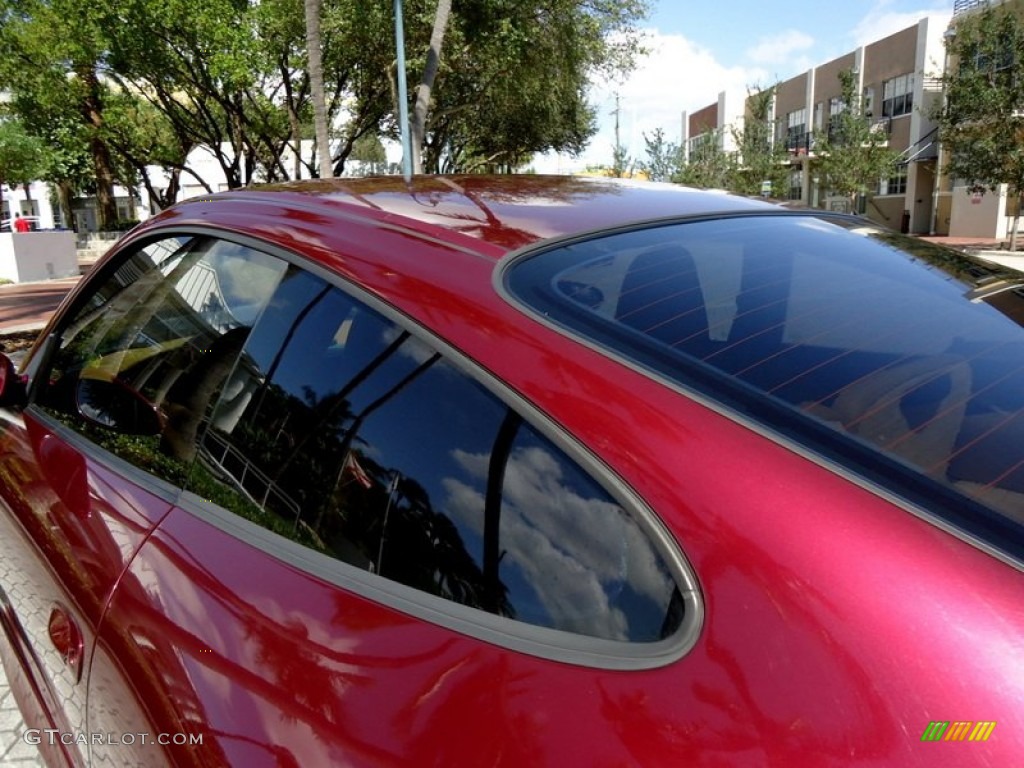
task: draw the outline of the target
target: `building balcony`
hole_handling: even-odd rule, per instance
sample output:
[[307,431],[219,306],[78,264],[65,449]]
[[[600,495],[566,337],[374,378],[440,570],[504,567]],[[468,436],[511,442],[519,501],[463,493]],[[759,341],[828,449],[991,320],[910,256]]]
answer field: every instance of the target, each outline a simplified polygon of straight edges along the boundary
[[954,16],[980,8],[987,5],[998,5],[1003,0],[994,0],[994,3],[990,0],[954,0],[953,11]]

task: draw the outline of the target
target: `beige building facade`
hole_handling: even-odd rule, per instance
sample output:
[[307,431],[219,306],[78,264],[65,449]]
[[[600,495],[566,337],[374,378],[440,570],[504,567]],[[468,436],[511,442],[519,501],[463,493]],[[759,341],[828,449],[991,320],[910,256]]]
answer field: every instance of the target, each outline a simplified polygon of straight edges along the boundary
[[774,113],[776,141],[784,142],[789,154],[791,168],[789,189],[781,196],[817,208],[846,211],[851,207],[848,198],[830,193],[816,173],[816,139],[828,134],[831,118],[842,110],[840,72],[852,72],[873,130],[885,135],[889,147],[901,156],[897,172],[887,179],[879,179],[877,190],[865,200],[861,213],[893,229],[920,234],[934,233],[942,222],[936,222],[939,191],[935,181],[938,153],[936,124],[927,116],[941,94],[941,74],[944,54],[943,35],[946,25],[926,17],[915,25],[812,68],[777,85]]
[[[879,180],[878,187],[865,200],[859,212],[887,227],[911,233],[987,238],[1005,238],[1015,200],[1003,190],[978,196],[941,175],[942,155],[936,123],[929,117],[942,98],[942,75],[948,64],[944,42],[959,18],[985,6],[987,0],[953,0],[951,19],[928,17],[896,33],[843,54],[777,84],[772,113],[775,140],[786,146],[790,171],[788,189],[773,189],[772,196],[823,209],[848,211],[849,199],[830,193],[816,173],[816,139],[828,134],[830,117],[842,109],[840,72],[853,72],[873,128],[887,136],[888,146],[899,154],[900,164],[891,178]],[[722,93],[717,102],[683,116],[682,145],[691,149],[713,139],[724,149],[734,149],[733,132],[742,128],[745,97]],[[1020,6],[1024,14],[1024,0],[1004,0]]]

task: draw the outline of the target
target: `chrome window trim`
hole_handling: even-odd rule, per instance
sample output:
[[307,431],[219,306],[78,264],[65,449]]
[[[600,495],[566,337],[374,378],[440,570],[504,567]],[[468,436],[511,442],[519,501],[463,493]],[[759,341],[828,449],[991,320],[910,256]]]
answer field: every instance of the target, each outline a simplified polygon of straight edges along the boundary
[[[374,574],[284,538],[186,490],[175,494],[174,505],[240,540],[329,583],[416,618],[519,653],[578,666],[615,670],[645,670],[669,665],[686,655],[696,644],[704,623],[704,605],[696,574],[676,540],[657,516],[615,472],[541,411],[497,377],[412,318],[367,289],[295,252],[257,238],[210,226],[175,225],[145,233],[118,247],[118,253],[104,263],[102,275],[117,268],[123,253],[133,253],[154,240],[182,234],[214,237],[264,252],[316,276],[371,309],[439,352],[448,363],[470,378],[506,406],[515,410],[532,428],[556,445],[629,514],[665,563],[683,599],[683,616],[680,626],[668,639],[647,643],[607,640],[539,626],[495,615],[441,598]],[[149,474],[62,425],[90,447],[91,455],[104,458],[112,469],[135,477]],[[404,234],[466,254],[465,249],[398,228]],[[62,322],[89,295],[83,291],[61,317]]]

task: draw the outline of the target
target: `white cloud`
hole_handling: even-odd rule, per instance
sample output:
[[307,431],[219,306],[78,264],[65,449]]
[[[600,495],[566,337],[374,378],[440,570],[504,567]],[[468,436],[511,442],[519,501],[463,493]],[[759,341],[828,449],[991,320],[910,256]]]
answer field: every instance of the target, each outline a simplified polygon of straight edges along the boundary
[[678,143],[681,136],[681,114],[684,110],[691,113],[716,101],[720,91],[738,94],[737,98],[743,98],[747,86],[766,81],[770,73],[759,67],[724,66],[706,49],[679,34],[666,35],[650,29],[645,42],[650,53],[639,60],[637,68],[624,81],[618,82],[604,80],[594,82],[590,94],[590,103],[596,107],[599,130],[590,143],[581,161],[586,164],[611,164],[614,142],[614,127],[615,93],[619,95],[621,140],[633,158],[644,159],[643,134],[650,135],[657,128],[663,129],[667,140]]
[[[500,524],[503,569],[517,569],[522,579],[537,588],[537,598],[557,627],[586,634],[624,639],[629,637],[628,618],[613,600],[624,583],[657,605],[664,605],[674,586],[643,532],[615,503],[598,498],[584,498],[571,486],[557,457],[541,447],[515,449],[506,468]],[[444,478],[446,512],[482,537],[484,498],[479,490],[456,478]],[[489,456],[456,451],[452,455],[463,470],[480,486],[487,480]]]
[[797,30],[790,29],[774,36],[761,38],[755,46],[746,52],[746,57],[751,61],[757,64],[770,65],[780,64],[785,65],[787,69],[792,68],[796,52],[812,48],[816,41],[810,36]]
[[614,127],[615,93],[619,94],[621,140],[633,159],[642,160],[645,156],[643,136],[660,127],[669,141],[679,143],[681,135],[681,114],[684,110],[691,114],[716,101],[721,90],[727,92],[727,102],[742,102],[749,86],[764,86],[790,77],[852,50],[857,46],[873,42],[915,24],[923,17],[938,17],[942,27],[950,15],[951,5],[947,0],[921,0],[921,10],[902,12],[892,11],[892,0],[876,0],[858,22],[846,33],[826,41],[794,28],[760,39],[736,58],[743,63],[727,65],[716,59],[709,49],[680,34],[665,34],[656,29],[647,30],[646,45],[650,53],[639,60],[637,68],[621,82],[598,81],[593,83],[588,99],[597,111],[598,130],[580,158],[546,156],[535,160],[534,168],[540,172],[569,172],[582,170],[589,165],[611,165],[615,140]]

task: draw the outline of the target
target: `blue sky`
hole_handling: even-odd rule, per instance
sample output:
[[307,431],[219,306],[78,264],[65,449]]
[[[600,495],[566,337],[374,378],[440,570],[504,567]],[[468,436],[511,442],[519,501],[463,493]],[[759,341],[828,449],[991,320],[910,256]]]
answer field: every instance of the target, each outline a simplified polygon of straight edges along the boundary
[[723,0],[717,3],[689,0],[651,0],[652,12],[645,24],[649,54],[640,61],[635,71],[621,82],[595,82],[590,99],[598,112],[599,130],[581,159],[549,159],[535,164],[539,171],[570,170],[589,164],[610,164],[614,133],[615,92],[620,96],[620,133],[632,156],[643,156],[643,135],[660,126],[671,141],[679,142],[682,110],[694,111],[717,100],[720,90],[742,96],[750,85],[767,85],[785,79],[849,51],[917,23],[922,17],[934,17],[944,25],[952,14],[953,0],[854,0],[842,3],[802,0],[773,3],[762,0]]

